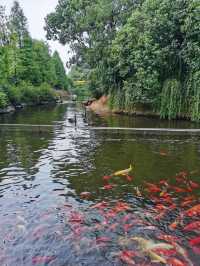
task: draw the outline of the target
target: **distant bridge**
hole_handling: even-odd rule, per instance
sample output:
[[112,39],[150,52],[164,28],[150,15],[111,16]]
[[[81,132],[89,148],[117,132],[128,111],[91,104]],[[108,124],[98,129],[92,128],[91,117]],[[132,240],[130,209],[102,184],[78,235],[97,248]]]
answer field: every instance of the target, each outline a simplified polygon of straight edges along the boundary
[[77,80],[79,81],[74,81],[74,84],[78,86],[84,85],[88,83],[87,81],[83,80]]

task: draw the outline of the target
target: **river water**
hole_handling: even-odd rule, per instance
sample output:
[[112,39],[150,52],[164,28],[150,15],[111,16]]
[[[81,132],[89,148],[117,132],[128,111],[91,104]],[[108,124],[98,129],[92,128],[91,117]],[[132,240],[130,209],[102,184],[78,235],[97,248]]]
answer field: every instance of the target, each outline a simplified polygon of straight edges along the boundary
[[[129,131],[111,130],[96,130],[92,127],[143,127],[198,128],[199,125],[184,121],[163,121],[151,118],[138,117],[138,118],[114,115],[101,116],[90,113],[85,117],[84,109],[69,103],[61,105],[26,109],[10,115],[0,116],[0,265],[12,266],[51,265],[55,266],[94,265],[200,265],[200,232],[199,228],[187,229],[187,225],[199,221],[200,208],[199,204],[200,164],[200,146],[198,137],[180,136],[136,135]],[[119,175],[109,178],[115,171],[128,168],[131,163],[134,169],[126,176]],[[77,128],[67,120],[76,113],[77,117]],[[194,213],[189,209],[194,206],[199,207]],[[157,244],[158,251],[151,249]],[[159,258],[155,258],[155,252],[159,253]]]

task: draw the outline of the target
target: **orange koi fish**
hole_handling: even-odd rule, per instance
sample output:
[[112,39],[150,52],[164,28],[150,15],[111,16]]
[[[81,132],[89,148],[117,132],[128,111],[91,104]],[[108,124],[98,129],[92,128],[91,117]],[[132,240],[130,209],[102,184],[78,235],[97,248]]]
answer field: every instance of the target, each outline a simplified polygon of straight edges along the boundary
[[161,192],[161,190],[157,185],[147,182],[144,183],[147,185],[147,190],[152,193]]
[[171,187],[174,191],[178,193],[183,193],[188,191],[186,189],[174,186],[171,186]]
[[101,202],[100,202],[90,207],[92,209],[96,209],[94,208],[100,209],[104,209],[108,207],[108,203],[104,201],[103,201]]
[[185,266],[188,264],[186,264],[180,260],[176,258],[171,258],[167,260],[169,266]]
[[186,215],[191,217],[195,215],[200,215],[200,204],[198,204],[196,205],[185,212]]
[[129,205],[126,203],[122,202],[118,202],[114,208],[114,210],[116,213],[126,211],[131,209]]

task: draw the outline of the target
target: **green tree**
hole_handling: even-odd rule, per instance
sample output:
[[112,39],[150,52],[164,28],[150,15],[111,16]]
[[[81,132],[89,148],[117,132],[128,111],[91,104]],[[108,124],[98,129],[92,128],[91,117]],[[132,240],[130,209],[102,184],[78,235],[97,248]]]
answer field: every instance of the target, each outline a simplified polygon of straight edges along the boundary
[[14,1],[13,5],[11,9],[11,12],[9,22],[10,32],[16,34],[17,38],[17,41],[20,48],[24,45],[24,38],[29,34],[28,31],[28,27],[27,18],[26,18],[22,9],[20,6],[18,1]]
[[69,85],[68,83],[68,79],[67,78],[65,69],[62,61],[57,51],[56,50],[53,54],[52,59],[52,63],[54,67],[55,73],[54,87],[57,89],[63,89],[67,90]]

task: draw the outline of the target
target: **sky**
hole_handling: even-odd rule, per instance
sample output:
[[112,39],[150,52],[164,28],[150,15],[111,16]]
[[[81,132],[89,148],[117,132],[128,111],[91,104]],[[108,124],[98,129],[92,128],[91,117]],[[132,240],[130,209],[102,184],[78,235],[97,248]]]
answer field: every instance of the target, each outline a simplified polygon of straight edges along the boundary
[[[36,39],[42,40],[46,40],[45,36],[45,32],[43,28],[45,23],[44,19],[48,13],[53,12],[57,4],[58,0],[18,0],[18,1],[23,9],[24,13],[28,20],[29,28],[29,33],[30,31],[32,37]],[[64,46],[60,44],[57,42],[52,41],[48,41],[49,44],[52,51],[53,51],[57,50],[59,53],[64,64],[65,65],[67,64],[66,63],[69,58],[69,48],[68,46]],[[14,0],[0,0],[0,5],[6,6],[7,12],[9,12]]]

